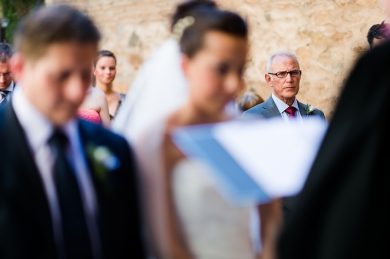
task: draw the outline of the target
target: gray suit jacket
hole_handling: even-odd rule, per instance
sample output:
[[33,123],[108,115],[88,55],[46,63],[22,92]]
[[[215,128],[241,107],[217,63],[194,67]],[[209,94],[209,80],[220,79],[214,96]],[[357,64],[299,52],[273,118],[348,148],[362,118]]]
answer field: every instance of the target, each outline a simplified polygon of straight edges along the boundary
[[[275,103],[272,98],[272,96],[270,96],[266,101],[253,107],[249,109],[243,113],[243,116],[247,117],[254,116],[260,116],[266,118],[264,119],[269,119],[277,117],[281,117],[281,115]],[[307,116],[314,116],[322,119],[325,120],[325,118],[324,113],[320,110],[316,109],[312,114],[308,115],[306,115],[306,105],[298,101],[299,111],[300,113],[303,118]]]
[[[266,119],[270,119],[280,117],[278,118],[283,119],[271,95],[266,101],[251,108],[244,112],[242,116],[245,117],[262,117]],[[294,197],[285,197],[282,202],[284,219],[285,223],[289,220],[294,206],[295,201]],[[303,119],[307,116],[313,116],[317,117],[326,121],[324,114],[321,110],[316,109],[312,114],[308,115],[306,113],[306,105],[298,101],[297,100],[298,104],[300,113]]]

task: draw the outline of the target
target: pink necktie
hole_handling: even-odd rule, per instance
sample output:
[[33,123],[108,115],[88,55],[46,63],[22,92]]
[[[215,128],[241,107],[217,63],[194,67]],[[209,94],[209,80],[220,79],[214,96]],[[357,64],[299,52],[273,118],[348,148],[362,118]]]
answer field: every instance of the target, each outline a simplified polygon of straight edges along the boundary
[[291,118],[292,117],[296,117],[295,114],[295,113],[297,109],[294,107],[291,106],[286,109],[285,110],[287,114],[288,112],[288,116]]

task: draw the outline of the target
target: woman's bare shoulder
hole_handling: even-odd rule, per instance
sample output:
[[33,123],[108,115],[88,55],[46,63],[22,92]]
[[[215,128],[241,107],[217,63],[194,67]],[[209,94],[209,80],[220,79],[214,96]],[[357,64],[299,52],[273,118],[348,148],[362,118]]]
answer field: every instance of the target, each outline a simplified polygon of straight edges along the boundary
[[105,97],[105,93],[100,89],[95,87],[92,87],[91,91],[92,95],[95,95],[97,97]]

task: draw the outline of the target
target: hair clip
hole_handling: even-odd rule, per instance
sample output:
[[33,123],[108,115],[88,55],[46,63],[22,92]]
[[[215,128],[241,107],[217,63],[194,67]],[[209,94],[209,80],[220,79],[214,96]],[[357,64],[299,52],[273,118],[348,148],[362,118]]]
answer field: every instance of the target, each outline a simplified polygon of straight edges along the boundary
[[180,41],[180,40],[185,29],[193,24],[194,24],[195,20],[193,17],[189,16],[179,19],[173,27],[172,33],[172,37],[178,41]]

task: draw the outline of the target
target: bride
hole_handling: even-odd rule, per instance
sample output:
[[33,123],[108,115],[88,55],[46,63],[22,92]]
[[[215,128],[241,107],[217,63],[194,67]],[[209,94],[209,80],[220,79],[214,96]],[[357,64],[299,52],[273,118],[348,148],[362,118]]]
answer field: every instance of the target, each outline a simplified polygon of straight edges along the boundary
[[[148,219],[148,233],[154,257],[160,259],[179,259],[196,258],[219,259],[248,259],[257,257],[250,238],[249,219],[252,207],[236,207],[222,197],[215,187],[217,183],[210,177],[209,168],[205,165],[189,161],[172,142],[171,132],[181,126],[220,122],[236,118],[226,108],[244,88],[243,77],[248,51],[248,31],[246,22],[235,13],[218,9],[213,1],[207,0],[187,1],[179,5],[172,19],[172,29],[174,37],[179,41],[181,54],[177,63],[181,65],[180,72],[175,72],[179,81],[183,72],[188,85],[188,95],[182,100],[173,100],[180,108],[148,124],[140,119],[144,127],[130,123],[129,110],[134,111],[136,107],[129,105],[131,98],[136,102],[142,94],[141,84],[151,77],[146,69],[140,72],[145,76],[132,88],[133,96],[131,92],[113,126],[116,131],[128,136],[135,150],[141,170],[145,203],[145,214]],[[163,115],[159,107],[152,107],[157,111],[153,113]],[[162,60],[156,58],[162,52],[154,54],[156,60]],[[138,127],[137,130],[130,132],[133,126]],[[161,81],[161,88],[167,82]],[[170,49],[165,44],[164,49]],[[263,206],[263,210],[270,210]]]
[[[248,226],[249,208],[239,208],[231,205],[221,197],[214,187],[212,181],[208,178],[207,169],[200,165],[189,162],[172,142],[170,134],[177,127],[188,125],[219,122],[232,119],[231,115],[226,113],[225,106],[242,90],[243,84],[242,77],[244,70],[248,48],[247,27],[243,19],[234,13],[219,10],[215,8],[199,8],[195,5],[190,8],[183,8],[184,4],[178,9],[176,26],[183,24],[188,26],[184,29],[180,42],[180,47],[182,54],[182,68],[189,84],[189,94],[188,99],[182,107],[170,115],[164,122],[160,122],[160,128],[146,133],[137,146],[150,146],[151,137],[157,135],[162,137],[157,149],[145,150],[139,154],[142,169],[145,174],[145,181],[149,204],[147,215],[153,216],[151,220],[152,225],[151,236],[155,237],[154,241],[157,258],[226,258],[254,258],[251,245]],[[155,150],[161,153],[161,163],[152,165],[148,160],[151,156],[150,152]]]

